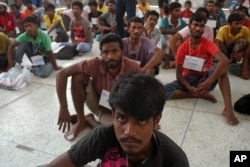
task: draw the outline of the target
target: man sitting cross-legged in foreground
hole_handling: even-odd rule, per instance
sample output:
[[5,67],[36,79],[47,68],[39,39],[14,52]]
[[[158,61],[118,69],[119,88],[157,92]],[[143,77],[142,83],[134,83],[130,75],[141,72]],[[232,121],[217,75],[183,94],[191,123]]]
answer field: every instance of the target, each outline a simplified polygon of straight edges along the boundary
[[[176,72],[177,81],[170,83],[165,86],[166,89],[167,99],[197,98],[195,97],[206,99],[215,102],[217,101],[215,97],[207,92],[213,90],[216,85],[218,80],[224,101],[225,105],[223,112],[223,114],[226,118],[228,123],[232,125],[238,124],[238,121],[234,114],[231,100],[231,96],[230,85],[227,71],[228,71],[229,62],[227,58],[219,49],[217,45],[202,36],[205,27],[206,19],[204,15],[200,13],[196,13],[191,17],[189,25],[190,31],[191,36],[179,47],[176,57],[176,63],[177,67]],[[218,63],[213,66],[213,59],[216,58]]]
[[103,125],[96,128],[81,139],[66,152],[62,154],[50,163],[47,167],[64,167],[83,166],[92,161],[100,158],[101,160],[98,166],[117,167],[130,167],[134,166],[139,167],[189,167],[188,159],[182,149],[178,146],[167,136],[157,130],[159,122],[161,118],[164,105],[166,100],[164,88],[162,84],[151,76],[143,74],[130,74],[121,78],[113,87],[109,98],[109,102],[112,108],[113,114],[113,125]]
[[[57,94],[59,99],[60,106],[59,113],[58,126],[59,124],[59,130],[65,131],[67,127],[68,130],[65,134],[65,138],[71,141],[75,139],[79,133],[89,126],[94,127],[99,124],[94,119],[93,115],[84,116],[84,105],[83,105],[85,101],[92,112],[98,116],[100,123],[112,123],[111,108],[107,104],[107,97],[112,86],[115,81],[121,76],[128,73],[133,72],[140,72],[140,68],[138,64],[134,61],[130,60],[123,56],[123,44],[122,40],[118,35],[112,34],[107,34],[101,39],[100,43],[101,57],[97,57],[89,60],[86,60],[68,67],[62,70],[57,74],[56,81]],[[70,116],[67,104],[66,95],[67,79],[72,76],[71,84],[71,88],[73,101],[74,105],[77,115],[77,121],[75,125],[70,129],[70,123],[73,117]],[[98,103],[99,99],[100,102],[104,101],[104,103]],[[86,90],[87,86],[89,88]]]

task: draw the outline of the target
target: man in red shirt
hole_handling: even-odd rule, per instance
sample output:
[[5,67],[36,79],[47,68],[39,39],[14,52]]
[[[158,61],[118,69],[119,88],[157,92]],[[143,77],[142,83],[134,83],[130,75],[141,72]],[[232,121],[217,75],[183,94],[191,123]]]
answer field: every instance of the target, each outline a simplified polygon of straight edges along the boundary
[[[186,19],[190,18],[193,14],[193,12],[189,9],[193,6],[192,5],[191,1],[187,0],[189,1],[186,1],[184,5],[186,5],[184,7],[186,8],[182,11],[181,11],[180,15],[182,19],[183,19],[187,18]],[[187,22],[186,22],[187,24],[189,23]]]
[[[176,57],[176,73],[177,81],[170,83],[165,86],[166,89],[167,99],[199,98],[207,99],[213,102],[217,102],[216,98],[213,95],[209,94],[209,91],[213,90],[218,82],[224,100],[225,106],[223,114],[226,118],[228,123],[232,125],[237,125],[239,122],[235,116],[233,112],[233,108],[231,98],[231,93],[229,80],[227,70],[228,72],[229,61],[225,55],[220,51],[217,45],[203,37],[202,36],[204,29],[206,21],[206,17],[201,13],[197,13],[191,17],[189,26],[190,30],[191,37],[184,42],[179,48]],[[219,62],[213,66],[213,60],[215,57]]]
[[15,37],[16,33],[15,34],[15,29],[16,25],[15,24],[14,17],[8,12],[7,11],[7,4],[3,2],[0,2],[0,32],[2,32],[9,36],[10,37]]

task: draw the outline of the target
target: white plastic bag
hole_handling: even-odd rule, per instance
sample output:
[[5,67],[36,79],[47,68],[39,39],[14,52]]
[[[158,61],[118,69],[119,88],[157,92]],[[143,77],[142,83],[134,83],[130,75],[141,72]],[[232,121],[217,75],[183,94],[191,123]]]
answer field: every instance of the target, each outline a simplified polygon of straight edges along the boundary
[[25,65],[22,69],[19,64],[16,64],[15,66],[10,69],[6,72],[4,72],[0,73],[0,88],[9,89],[13,89],[15,90],[26,87],[27,85],[31,83],[31,76],[30,67],[26,66]]

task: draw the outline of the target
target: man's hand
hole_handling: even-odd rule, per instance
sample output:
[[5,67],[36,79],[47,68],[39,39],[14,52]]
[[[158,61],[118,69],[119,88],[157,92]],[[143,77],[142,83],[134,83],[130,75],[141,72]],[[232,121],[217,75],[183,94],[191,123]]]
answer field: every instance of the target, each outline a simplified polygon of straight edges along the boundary
[[198,90],[199,94],[203,94],[208,92],[210,90],[212,83],[208,80],[205,81],[199,84],[197,88],[198,88]]
[[70,124],[71,118],[68,110],[67,107],[60,107],[58,121],[57,125],[59,125],[59,132],[62,128],[62,132],[64,133],[67,127],[68,132],[70,129]]
[[55,70],[59,70],[63,68],[61,66],[57,66],[56,65]]
[[196,96],[200,95],[199,94],[199,93],[198,89],[194,87],[190,87],[188,90]]
[[153,28],[149,26],[146,26],[145,29],[145,33],[148,38],[150,37],[151,39],[151,35]]

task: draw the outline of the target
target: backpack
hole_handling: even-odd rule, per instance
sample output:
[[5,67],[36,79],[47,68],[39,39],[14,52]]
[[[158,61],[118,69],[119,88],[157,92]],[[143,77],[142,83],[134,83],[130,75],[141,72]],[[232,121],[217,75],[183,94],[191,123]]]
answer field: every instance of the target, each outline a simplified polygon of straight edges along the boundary
[[234,106],[234,110],[238,112],[243,114],[247,114],[250,115],[250,94],[246,95],[245,95],[235,102]]

